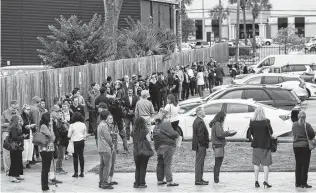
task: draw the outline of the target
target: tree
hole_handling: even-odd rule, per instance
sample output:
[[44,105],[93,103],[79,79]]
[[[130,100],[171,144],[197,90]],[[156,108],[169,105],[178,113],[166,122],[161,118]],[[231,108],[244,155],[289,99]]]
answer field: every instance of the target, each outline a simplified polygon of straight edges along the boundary
[[275,42],[280,45],[282,49],[284,49],[286,55],[289,49],[290,50],[302,50],[304,47],[305,40],[299,35],[297,34],[298,30],[292,26],[288,26],[290,27],[280,29],[277,34],[275,38],[274,37],[274,42]]
[[[245,45],[247,45],[247,41],[248,43],[247,38],[246,23],[246,15],[247,1],[249,0],[240,0],[240,7],[242,11],[243,17],[243,31],[245,39]],[[231,4],[233,4],[237,3],[237,0],[229,0],[230,5]]]
[[[187,25],[190,24],[191,26],[188,28],[192,29],[192,23],[193,22],[189,22],[189,24],[187,18],[188,20],[187,14],[186,5],[191,5],[193,0],[178,0],[179,5],[176,5],[176,11],[177,9],[176,16],[176,29],[177,41],[177,45],[180,51],[181,51],[181,47],[182,39],[184,36],[182,33],[183,33],[183,25],[189,26]],[[184,23],[185,22],[187,23]],[[194,25],[195,27],[195,24]]]
[[251,10],[252,16],[253,17],[252,20],[253,40],[252,43],[253,50],[253,54],[257,53],[256,52],[256,42],[255,35],[256,37],[255,28],[255,21],[258,17],[261,11],[266,10],[270,10],[272,8],[272,4],[268,1],[270,0],[247,0],[246,5],[247,8]]
[[195,33],[196,29],[195,22],[194,20],[189,18],[186,18],[182,20],[182,37],[184,41],[185,42],[189,41],[188,40],[189,35],[193,35]]
[[216,20],[218,22],[219,26],[219,38],[221,42],[222,37],[221,30],[223,21],[227,19],[229,15],[229,9],[227,8],[223,8],[222,4],[219,4],[215,6],[210,10],[210,14],[209,12],[211,18]]
[[90,22],[86,24],[79,20],[76,16],[72,16],[68,19],[65,19],[62,15],[59,19],[55,19],[61,27],[59,29],[53,25],[49,25],[50,35],[47,36],[47,38],[39,37],[37,38],[43,46],[43,49],[38,49],[39,56],[43,61],[43,63],[49,65],[53,66],[57,68],[62,67],[82,65],[87,62],[96,63],[103,61],[109,57],[114,54],[110,46],[112,41],[100,15],[95,14],[92,18]]

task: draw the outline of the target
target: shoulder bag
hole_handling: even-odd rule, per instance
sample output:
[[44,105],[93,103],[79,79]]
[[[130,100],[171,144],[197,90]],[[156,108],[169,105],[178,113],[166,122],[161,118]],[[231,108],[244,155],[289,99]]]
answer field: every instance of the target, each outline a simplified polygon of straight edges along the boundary
[[10,135],[8,135],[5,139],[3,143],[3,148],[9,151],[13,151],[17,150],[18,147],[17,146],[16,142],[11,139]]
[[309,147],[310,151],[311,150],[315,149],[316,145],[316,139],[315,138],[310,140],[308,136],[308,134],[306,128],[306,124],[305,122],[304,127],[305,131],[308,143]]
[[272,153],[276,152],[277,150],[278,139],[272,136],[268,126],[269,126],[268,123],[268,121],[266,121],[267,125],[268,133],[269,131],[270,141],[270,148]]
[[148,140],[147,142],[147,139],[143,139],[143,140],[139,142],[135,145],[137,145],[137,155],[140,156],[151,157],[155,154],[154,153]]
[[47,136],[43,133],[40,131],[40,128],[39,131],[38,130],[35,134],[34,132],[33,139],[33,143],[34,145],[43,146],[47,146],[49,142],[49,140],[48,136]]

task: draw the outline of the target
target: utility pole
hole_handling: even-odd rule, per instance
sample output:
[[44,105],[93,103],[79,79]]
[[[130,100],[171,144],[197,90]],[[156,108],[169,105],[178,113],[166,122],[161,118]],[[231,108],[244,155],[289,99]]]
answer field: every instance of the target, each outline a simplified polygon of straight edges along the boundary
[[222,4],[221,0],[219,0],[219,9],[220,7],[219,12],[219,42],[221,42],[222,38]]
[[[202,38],[203,36],[203,42],[205,37],[206,37],[205,34],[205,22],[204,7],[204,0],[202,0],[202,13],[203,11],[202,15],[203,19],[202,22],[203,27],[202,34],[203,32]],[[207,37],[206,40],[207,42]]]
[[239,30],[240,14],[240,0],[237,0],[237,22],[236,26],[237,24],[236,29],[236,57],[235,59],[238,64],[239,58]]
[[179,2],[177,12],[177,19],[176,17],[177,23],[177,36],[178,50],[181,51],[182,37],[182,15],[181,11],[182,5],[182,0],[179,0]]

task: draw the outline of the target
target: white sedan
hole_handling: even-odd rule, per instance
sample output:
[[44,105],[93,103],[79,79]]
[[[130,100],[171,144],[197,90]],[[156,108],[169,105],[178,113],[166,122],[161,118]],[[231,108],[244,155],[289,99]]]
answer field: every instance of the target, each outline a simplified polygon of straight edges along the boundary
[[[292,112],[285,110],[279,109],[261,104],[252,100],[234,99],[221,99],[217,100],[212,100],[202,105],[205,109],[206,116],[205,116],[204,120],[211,134],[211,128],[208,126],[214,117],[218,112],[223,111],[227,113],[227,115],[224,124],[224,130],[230,129],[231,130],[238,131],[236,135],[231,138],[237,140],[242,140],[246,139],[246,134],[249,124],[250,120],[253,116],[255,110],[258,106],[262,106],[268,119],[270,119],[273,130],[274,131],[273,136],[279,136],[291,132],[292,123],[290,117]],[[180,115],[179,122],[179,126],[183,133],[183,138],[187,140],[192,139],[193,131],[193,123],[196,117],[196,107]]]

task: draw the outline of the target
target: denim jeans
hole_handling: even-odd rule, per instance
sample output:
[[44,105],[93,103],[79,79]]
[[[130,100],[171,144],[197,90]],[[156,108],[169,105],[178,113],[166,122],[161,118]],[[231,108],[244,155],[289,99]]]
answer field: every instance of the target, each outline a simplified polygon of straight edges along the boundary
[[132,127],[134,124],[135,117],[133,116],[126,116],[124,119],[125,124],[126,128],[126,136],[127,140],[130,140],[131,130],[132,130],[130,125],[132,122]]
[[173,181],[172,170],[173,157],[175,152],[176,147],[171,146],[167,145],[163,145],[158,148],[157,153],[158,160],[156,172],[158,181],[163,181],[164,179],[164,177],[166,177],[166,181],[170,183]]
[[224,157],[215,157],[215,161],[214,172],[213,170],[214,174],[214,182],[217,183],[219,182],[219,176],[220,170]]
[[85,172],[84,171],[84,148],[85,144],[83,139],[82,141],[75,141],[74,143],[74,147],[73,160],[74,170],[75,174],[78,174],[78,160],[79,158],[81,173]]
[[48,190],[49,190],[48,181],[48,174],[50,170],[52,158],[53,158],[53,152],[48,152],[44,151],[40,153],[42,158],[42,164],[41,179],[41,183],[42,189],[43,191]]
[[62,164],[64,157],[66,149],[66,147],[61,145],[58,145],[58,150],[57,157],[56,168],[57,172],[58,170],[62,170]]
[[149,157],[145,156],[134,156],[135,166],[136,166],[135,175],[135,180],[134,185],[138,186],[143,185],[147,184],[146,183],[145,179],[146,175],[147,168]]
[[99,152],[100,156],[99,174],[99,178],[100,184],[104,185],[108,183],[108,180],[111,168],[112,157],[112,153],[108,152]]

